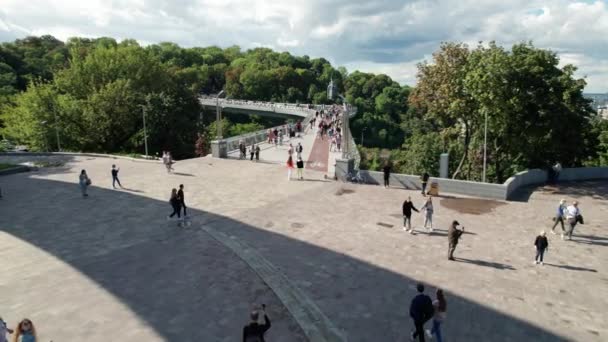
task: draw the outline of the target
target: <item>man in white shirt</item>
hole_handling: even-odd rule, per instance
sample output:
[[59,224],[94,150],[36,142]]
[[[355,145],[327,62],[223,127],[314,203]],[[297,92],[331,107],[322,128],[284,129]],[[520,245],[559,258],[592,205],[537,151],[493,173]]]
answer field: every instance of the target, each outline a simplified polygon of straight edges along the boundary
[[580,210],[578,207],[578,203],[579,202],[575,201],[571,205],[566,208],[566,212],[565,213],[566,217],[566,221],[568,222],[570,229],[566,232],[568,240],[571,240],[572,234],[573,231],[576,225],[579,221],[580,214]]

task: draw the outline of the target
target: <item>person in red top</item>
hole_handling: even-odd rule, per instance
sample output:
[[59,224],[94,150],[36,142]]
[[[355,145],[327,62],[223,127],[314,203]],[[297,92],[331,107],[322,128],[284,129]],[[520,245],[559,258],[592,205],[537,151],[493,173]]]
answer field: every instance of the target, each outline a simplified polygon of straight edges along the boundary
[[291,180],[291,176],[293,168],[294,168],[294,164],[292,156],[290,155],[287,161],[288,177],[287,175],[288,180]]

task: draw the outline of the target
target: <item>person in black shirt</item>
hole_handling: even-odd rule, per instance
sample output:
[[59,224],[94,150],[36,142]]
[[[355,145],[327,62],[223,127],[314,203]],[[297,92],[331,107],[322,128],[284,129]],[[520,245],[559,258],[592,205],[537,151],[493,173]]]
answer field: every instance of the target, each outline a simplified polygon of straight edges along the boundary
[[265,306],[266,305],[262,304],[262,309],[265,323],[261,326],[258,322],[259,315],[258,311],[254,311],[250,313],[251,322],[243,328],[243,342],[265,342],[264,335],[271,327],[271,323],[265,311]]
[[545,252],[548,247],[548,241],[545,235],[545,231],[541,231],[539,236],[536,237],[534,244],[536,248],[536,255],[534,263],[543,265],[543,257]]
[[427,172],[423,172],[425,173],[421,176],[422,189],[422,193],[425,197],[426,195],[426,187],[430,176],[429,175]]
[[411,226],[411,220],[412,210],[418,212],[418,209],[415,208],[411,200],[411,197],[408,197],[406,201],[404,201],[402,208],[403,217],[404,217],[403,229],[413,234],[413,230]]
[[[184,187],[183,184],[180,184],[179,186],[179,190],[177,193],[178,199],[182,209],[183,209],[183,215],[186,216],[187,216],[187,212],[186,210],[187,208],[185,204],[184,191],[183,192]],[[178,216],[179,218],[179,215]]]
[[118,178],[118,173],[120,169],[115,167],[117,166],[113,164],[112,167],[111,173],[112,177],[112,184],[114,189],[116,189],[115,184],[118,183],[119,187],[122,188],[122,186]]
[[389,183],[391,168],[389,161],[386,161],[383,167],[384,179],[384,187],[387,188],[389,187]]
[[303,180],[303,175],[304,163],[301,157],[298,157],[298,159],[296,163],[297,167],[297,177],[301,180]]
[[413,341],[417,336],[420,342],[425,342],[424,329],[424,324],[433,317],[434,311],[434,307],[431,299],[428,295],[424,294],[424,284],[417,284],[418,295],[415,296],[411,302],[410,309],[410,316],[413,320],[415,329],[411,336]]

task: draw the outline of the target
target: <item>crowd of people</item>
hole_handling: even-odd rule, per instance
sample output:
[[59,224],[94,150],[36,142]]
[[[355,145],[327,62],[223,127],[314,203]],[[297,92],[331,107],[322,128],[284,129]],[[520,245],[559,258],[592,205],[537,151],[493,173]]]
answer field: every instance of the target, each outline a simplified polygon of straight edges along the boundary
[[[438,342],[442,341],[441,326],[446,317],[447,303],[443,289],[436,289],[436,297],[433,301],[425,292],[424,284],[418,284],[416,288],[418,293],[411,301],[409,312],[414,324],[411,338],[424,342],[425,338],[435,338]],[[283,145],[285,136],[289,136],[289,145],[287,151],[287,179],[291,181],[293,169],[297,169],[297,179],[304,180],[304,164],[303,155],[304,147],[301,141],[294,146],[294,138],[300,137],[303,132],[303,122],[268,129],[267,142],[277,147]],[[310,120],[310,129],[316,129],[316,139],[331,139],[330,150],[341,150],[342,133],[341,128],[342,113],[339,107],[333,106],[326,111],[322,110],[316,113]],[[415,234],[415,229],[412,224],[413,213],[425,212],[423,228],[430,234],[434,233],[433,218],[435,211],[433,196],[425,192],[430,176],[426,171],[421,176],[421,190],[425,200],[418,210],[409,195],[402,205],[403,230],[411,234]],[[557,207],[550,232],[555,235],[556,226],[561,225],[561,240],[571,240],[576,225],[585,223],[577,201],[573,201],[570,205],[566,205],[566,200],[562,198]],[[261,305],[261,310],[255,310],[250,313],[251,321],[243,329],[243,342],[263,342],[265,333],[270,329],[271,324],[265,309],[265,305]],[[37,342],[36,331],[30,319],[21,320],[14,329],[9,329],[0,316],[0,342],[6,342],[6,335],[11,334],[14,342]],[[187,217],[187,207],[185,203],[184,185],[180,184],[177,188],[172,188],[169,200],[172,210],[167,219]],[[448,246],[447,259],[453,261],[456,248],[465,230],[457,220],[452,220],[447,232]],[[549,241],[543,229],[534,240],[535,255],[534,264],[544,265],[544,256],[549,247]],[[242,141],[239,145],[240,159],[246,159],[249,149],[249,159],[259,161],[260,155],[260,145],[253,144],[248,148]],[[81,170],[78,183],[83,197],[88,197],[87,189],[93,183],[85,170]],[[123,188],[118,176],[121,169],[112,163],[110,172],[113,188]],[[169,151],[163,151],[162,161],[168,173],[172,172],[174,162]],[[387,189],[390,185],[391,165],[387,162],[383,167],[384,185]],[[552,179],[556,181],[562,168],[559,164]],[[432,319],[432,329],[425,329],[425,324]],[[265,322],[260,323],[261,316]]]

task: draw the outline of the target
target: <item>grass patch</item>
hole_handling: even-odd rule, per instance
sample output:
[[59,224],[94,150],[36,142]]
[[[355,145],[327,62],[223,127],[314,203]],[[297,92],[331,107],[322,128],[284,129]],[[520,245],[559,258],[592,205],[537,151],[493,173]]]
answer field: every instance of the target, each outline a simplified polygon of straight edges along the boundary
[[7,164],[0,163],[0,170],[3,170],[13,168],[18,166],[19,165]]

